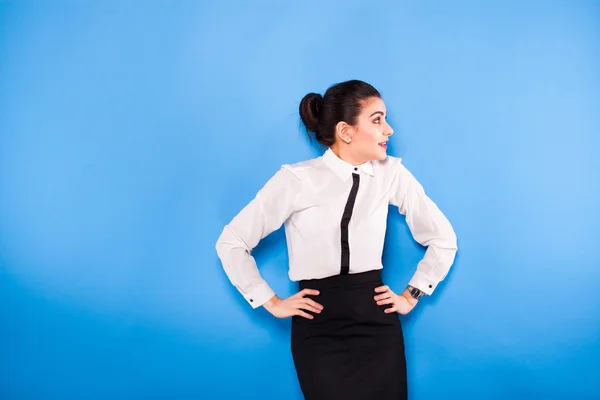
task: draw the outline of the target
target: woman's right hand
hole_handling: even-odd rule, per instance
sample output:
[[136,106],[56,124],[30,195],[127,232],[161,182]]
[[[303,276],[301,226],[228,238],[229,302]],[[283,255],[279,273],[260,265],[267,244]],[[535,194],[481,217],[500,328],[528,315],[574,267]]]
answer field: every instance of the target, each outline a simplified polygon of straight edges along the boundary
[[318,314],[323,310],[323,306],[311,299],[303,296],[310,295],[319,295],[319,291],[311,289],[303,289],[303,290],[285,299],[282,299],[275,295],[265,303],[263,305],[264,308],[277,318],[285,318],[293,316],[300,316],[308,319],[312,319],[315,317],[301,310],[308,310]]

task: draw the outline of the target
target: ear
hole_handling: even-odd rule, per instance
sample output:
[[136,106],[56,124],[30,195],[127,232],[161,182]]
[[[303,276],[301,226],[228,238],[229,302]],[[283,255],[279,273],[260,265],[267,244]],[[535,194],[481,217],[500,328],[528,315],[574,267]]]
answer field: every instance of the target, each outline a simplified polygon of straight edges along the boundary
[[336,125],[335,129],[336,137],[340,139],[343,143],[349,144],[351,141],[354,134],[354,128],[350,125],[343,121],[339,121]]

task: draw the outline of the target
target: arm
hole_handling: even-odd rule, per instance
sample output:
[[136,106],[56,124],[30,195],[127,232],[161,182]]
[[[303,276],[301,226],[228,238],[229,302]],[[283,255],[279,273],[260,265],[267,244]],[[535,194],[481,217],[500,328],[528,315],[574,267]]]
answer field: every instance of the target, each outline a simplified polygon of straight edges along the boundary
[[[455,258],[457,247],[457,241],[455,233],[449,222],[437,206],[425,193],[423,188],[420,184],[405,166],[399,163],[397,172],[392,185],[390,203],[397,206],[400,213],[406,216],[406,221],[413,236],[416,241],[427,248],[424,258],[418,263],[416,271],[408,284],[431,296],[437,286],[446,276]],[[403,295],[414,302],[406,289]]]
[[254,258],[251,254],[252,249],[258,245],[259,241],[280,227],[293,211],[296,200],[299,194],[299,180],[284,165],[265,185],[257,194],[255,198],[240,211],[224,229],[216,244],[216,250],[225,271],[231,282],[253,308],[257,308],[265,303],[275,295],[274,291],[260,275]]

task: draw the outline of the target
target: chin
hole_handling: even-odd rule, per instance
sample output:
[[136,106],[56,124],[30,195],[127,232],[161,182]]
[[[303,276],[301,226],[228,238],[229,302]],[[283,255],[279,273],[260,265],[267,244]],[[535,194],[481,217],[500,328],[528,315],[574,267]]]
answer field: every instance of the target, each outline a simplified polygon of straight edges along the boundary
[[384,150],[379,150],[379,151],[375,153],[373,159],[375,160],[379,160],[381,161],[386,159],[387,157],[387,152]]
[[386,159],[387,157],[387,153],[386,149],[382,149],[378,144],[377,147],[378,147],[376,151],[371,151],[366,153],[362,153],[365,155],[363,157],[369,160],[373,161],[377,160],[381,161]]

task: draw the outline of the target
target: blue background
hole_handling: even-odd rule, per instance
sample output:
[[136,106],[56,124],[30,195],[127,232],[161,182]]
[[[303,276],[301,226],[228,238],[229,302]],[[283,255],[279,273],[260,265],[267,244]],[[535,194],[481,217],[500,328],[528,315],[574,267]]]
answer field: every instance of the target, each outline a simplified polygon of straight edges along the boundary
[[[395,132],[388,153],[400,157],[451,221],[459,237],[459,255],[448,278],[409,315],[400,317],[405,331],[411,399],[600,398],[600,278],[598,197],[600,193],[600,1],[417,1],[396,2],[265,1],[93,2],[0,1],[0,397],[4,399],[123,399],[128,398],[297,399],[301,397],[289,349],[290,320],[278,320],[261,308],[253,310],[229,282],[213,249],[222,228],[282,165],[321,155],[301,129],[297,109],[301,96],[347,79],[363,79],[382,91]],[[402,217],[392,208],[386,240],[384,279],[395,291],[403,290],[425,250],[413,241]],[[282,228],[260,243],[254,254],[263,275],[282,298],[296,292],[288,278],[285,241]]]

